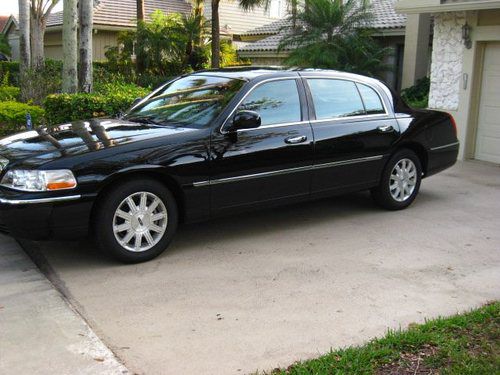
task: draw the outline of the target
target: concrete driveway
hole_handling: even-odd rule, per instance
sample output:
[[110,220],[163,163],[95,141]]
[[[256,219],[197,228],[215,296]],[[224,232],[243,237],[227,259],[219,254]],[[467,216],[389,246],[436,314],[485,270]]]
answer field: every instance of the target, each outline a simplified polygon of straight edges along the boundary
[[23,243],[26,248],[45,257],[50,275],[101,338],[124,362],[129,369],[140,374],[238,374],[288,365],[296,360],[312,357],[336,347],[360,343],[375,336],[383,335],[388,328],[406,327],[410,322],[421,322],[426,318],[455,313],[500,297],[500,167],[467,162],[424,181],[418,198],[410,209],[399,212],[386,212],[375,207],[368,194],[363,193],[221,219],[207,223],[182,227],[169,252],[146,264],[124,266],[113,263],[98,253],[90,243]]

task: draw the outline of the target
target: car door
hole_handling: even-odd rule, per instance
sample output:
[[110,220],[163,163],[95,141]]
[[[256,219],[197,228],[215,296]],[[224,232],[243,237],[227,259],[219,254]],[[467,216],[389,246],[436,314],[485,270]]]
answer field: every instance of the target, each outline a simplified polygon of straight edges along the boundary
[[[307,120],[307,112],[304,87],[297,74],[292,77],[264,80],[254,85],[240,101],[224,124],[221,129],[214,129],[211,142],[211,211],[215,213],[238,207],[260,204],[266,205],[274,201],[300,198],[310,195],[311,168],[313,161],[313,136],[310,124]],[[250,110],[258,112],[261,118],[261,126],[257,128],[227,131],[235,114],[242,110]]]
[[389,151],[394,143],[399,137],[399,130],[397,122],[380,92],[373,86],[367,83],[341,78],[317,77],[306,77],[305,81],[309,100],[311,104],[312,117],[311,122],[315,140],[315,158],[311,191],[316,194],[325,193],[329,194],[333,191],[352,190],[372,187],[377,183]]

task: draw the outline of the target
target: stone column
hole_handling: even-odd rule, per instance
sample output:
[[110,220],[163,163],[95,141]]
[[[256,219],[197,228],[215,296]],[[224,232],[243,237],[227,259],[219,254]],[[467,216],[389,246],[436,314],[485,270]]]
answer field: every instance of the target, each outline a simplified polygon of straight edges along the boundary
[[429,57],[430,18],[430,14],[408,14],[407,19],[405,35],[404,57],[403,64],[402,87],[403,89],[414,85],[417,80],[426,76],[428,71]]

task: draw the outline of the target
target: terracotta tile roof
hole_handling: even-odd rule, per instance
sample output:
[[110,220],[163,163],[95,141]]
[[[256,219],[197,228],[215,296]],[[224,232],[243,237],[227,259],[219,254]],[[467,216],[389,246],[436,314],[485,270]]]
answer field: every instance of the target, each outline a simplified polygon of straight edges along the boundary
[[0,32],[2,32],[10,17],[11,16],[0,16]]
[[[243,52],[261,52],[270,51],[277,52],[279,44],[284,35],[283,32],[279,34],[274,34],[252,43],[248,43],[244,46],[238,49],[238,53]],[[287,48],[283,50],[290,50],[290,48]]]
[[[374,13],[374,18],[372,22],[372,27],[376,29],[389,29],[404,28],[406,23],[406,15],[397,13],[396,14],[395,7],[397,0],[371,0],[373,15]],[[268,24],[258,27],[241,35],[259,35],[276,34],[290,23],[287,19],[281,19]]]
[[[103,25],[119,27],[134,27],[136,24],[136,0],[98,0],[94,10],[94,25]],[[159,9],[165,13],[181,13],[186,14],[191,11],[191,6],[186,0],[145,0],[145,8],[147,17],[155,10]],[[62,12],[58,12],[51,15],[47,23],[47,27],[59,26],[62,25]]]
[[[290,22],[288,19],[282,19],[254,29],[242,35],[270,35],[255,42],[248,43],[244,46],[238,49],[238,52],[244,53],[273,51],[276,52],[285,32]],[[372,11],[374,15],[371,26],[375,29],[382,31],[387,30],[401,30],[405,28],[406,22],[406,15],[396,13],[394,7],[397,0],[371,0],[372,6]],[[285,50],[291,50],[289,48]]]
[[407,16],[404,14],[396,13],[395,7],[397,0],[372,0],[372,10],[374,14],[374,20],[372,26],[377,29],[386,29],[403,28],[406,26],[406,22]]

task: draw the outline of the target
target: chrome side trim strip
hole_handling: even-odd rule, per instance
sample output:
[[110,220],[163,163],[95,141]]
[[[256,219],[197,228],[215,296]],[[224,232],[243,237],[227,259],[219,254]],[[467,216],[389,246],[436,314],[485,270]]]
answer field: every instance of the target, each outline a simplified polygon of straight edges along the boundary
[[239,176],[224,178],[208,181],[201,181],[193,183],[193,187],[201,187],[246,180],[258,178],[268,177],[292,173],[326,168],[359,163],[379,160],[383,158],[383,154],[375,156],[353,159],[334,162],[318,164],[315,165],[299,167],[259,173]]
[[319,169],[344,165],[354,164],[364,162],[374,161],[379,160],[383,158],[383,155],[376,155],[378,156],[373,156],[369,157],[354,159],[347,160],[335,162],[326,163],[314,165],[313,164],[312,169]]
[[30,199],[26,199],[14,200],[2,198],[0,198],[0,203],[2,204],[17,205],[32,204],[51,203],[57,202],[72,201],[77,200],[81,198],[81,195],[71,195],[73,196],[55,197],[48,198]]
[[273,128],[285,127],[289,126],[300,125],[304,125],[310,123],[307,121],[297,121],[299,122],[294,122],[280,123],[269,125],[265,125],[257,128],[245,129],[238,129],[237,132],[239,133],[244,132],[248,132],[258,130]]
[[430,150],[433,151],[442,149],[451,147],[459,145],[459,142],[456,142],[452,143],[436,147],[431,148]]
[[361,115],[349,116],[339,117],[327,119],[311,120],[310,123],[313,124],[318,124],[331,122],[352,121],[360,121],[370,119],[391,119],[391,118],[387,113],[383,114]]

